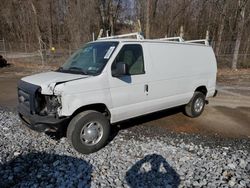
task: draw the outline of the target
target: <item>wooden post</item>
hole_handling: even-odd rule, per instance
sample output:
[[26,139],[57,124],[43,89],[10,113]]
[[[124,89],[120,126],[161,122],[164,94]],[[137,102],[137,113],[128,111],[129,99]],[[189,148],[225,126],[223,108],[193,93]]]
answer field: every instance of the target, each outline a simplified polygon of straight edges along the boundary
[[26,42],[24,42],[25,53],[27,53],[27,49]]
[[14,63],[13,58],[12,47],[10,43],[8,43],[9,47],[9,52],[10,56],[9,54],[9,59],[11,59],[11,63],[13,64]]
[[39,52],[41,57],[42,63],[43,67],[44,65],[44,60],[42,48],[42,41],[40,37],[38,38],[39,44]]

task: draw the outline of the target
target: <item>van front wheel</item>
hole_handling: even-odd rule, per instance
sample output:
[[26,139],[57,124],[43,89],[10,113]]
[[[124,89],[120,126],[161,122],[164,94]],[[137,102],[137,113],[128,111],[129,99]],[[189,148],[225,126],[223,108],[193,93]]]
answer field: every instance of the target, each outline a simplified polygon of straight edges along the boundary
[[101,113],[96,111],[88,110],[77,115],[72,119],[67,129],[67,138],[72,146],[79,152],[84,154],[88,154],[97,151],[106,145],[110,132],[110,126],[109,122],[105,116]]
[[189,103],[185,106],[185,115],[186,115],[193,118],[196,117],[200,116],[204,109],[205,103],[205,95],[203,93],[199,92],[195,92],[192,98]]

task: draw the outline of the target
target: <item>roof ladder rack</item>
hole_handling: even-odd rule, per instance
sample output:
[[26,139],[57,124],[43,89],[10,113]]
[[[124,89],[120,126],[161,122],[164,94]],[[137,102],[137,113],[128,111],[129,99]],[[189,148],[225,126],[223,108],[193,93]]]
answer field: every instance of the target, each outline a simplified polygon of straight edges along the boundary
[[[204,44],[206,46],[210,46],[210,44],[208,40],[207,39],[191,40],[186,41],[181,37],[164,37],[166,38],[153,39],[151,40],[160,41],[168,41],[185,43],[198,44]],[[98,40],[113,39],[123,38],[130,37],[136,37],[137,40],[144,40],[144,36],[139,32],[133,32],[135,33],[130,33],[126,34],[118,35],[103,37],[99,37]]]
[[130,37],[134,36],[138,39],[136,40],[143,40],[144,38],[142,34],[138,32],[133,33],[126,34],[111,36],[98,38],[98,40],[113,39],[119,38]]

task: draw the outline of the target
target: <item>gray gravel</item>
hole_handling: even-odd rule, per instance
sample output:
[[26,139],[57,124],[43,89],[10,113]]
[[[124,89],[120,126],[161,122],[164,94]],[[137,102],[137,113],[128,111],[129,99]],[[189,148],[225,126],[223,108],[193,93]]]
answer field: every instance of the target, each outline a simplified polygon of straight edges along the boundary
[[[69,145],[66,139],[54,140],[44,133],[40,134],[29,130],[22,126],[16,114],[12,112],[0,110],[0,187],[76,187],[203,187],[250,187],[250,161],[249,150],[241,145],[238,147],[225,144],[223,146],[215,144],[206,144],[199,142],[192,136],[187,139],[183,139],[184,135],[175,136],[167,135],[155,135],[155,132],[149,133],[155,129],[149,129],[146,127],[137,127],[121,130],[107,146],[98,152],[88,155],[82,155],[74,151]],[[235,142],[245,145],[249,145],[249,138],[242,142]]]

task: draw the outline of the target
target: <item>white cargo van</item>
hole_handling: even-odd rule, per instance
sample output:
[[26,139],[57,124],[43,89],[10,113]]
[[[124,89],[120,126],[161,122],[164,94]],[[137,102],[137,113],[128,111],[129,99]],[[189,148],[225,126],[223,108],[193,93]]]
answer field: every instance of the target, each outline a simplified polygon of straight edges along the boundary
[[113,124],[128,119],[173,107],[184,105],[185,114],[191,117],[197,117],[202,113],[207,98],[216,95],[216,80],[217,64],[213,50],[206,40],[198,41],[184,41],[180,38],[167,38],[155,40],[145,40],[140,34],[136,33],[137,39],[121,39],[120,37],[129,36],[133,34],[104,38],[88,43],[73,54],[59,70],[34,75],[22,78],[19,82],[18,87],[18,112],[22,121],[31,128],[40,131],[51,131],[59,129],[62,126],[67,125],[67,137],[69,141],[76,150],[82,153],[90,153],[98,150],[106,144]]

